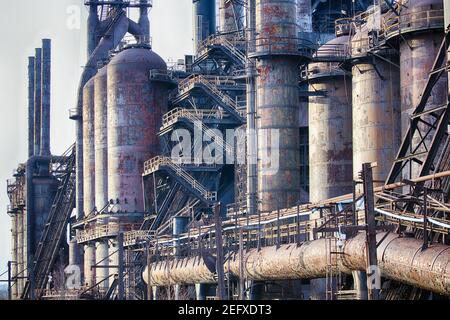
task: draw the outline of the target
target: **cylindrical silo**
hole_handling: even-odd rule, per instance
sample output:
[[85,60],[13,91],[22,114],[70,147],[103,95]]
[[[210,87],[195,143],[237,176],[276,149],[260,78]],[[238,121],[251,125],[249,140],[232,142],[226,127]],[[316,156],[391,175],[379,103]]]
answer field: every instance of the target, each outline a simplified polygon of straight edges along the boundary
[[385,181],[397,154],[401,139],[400,116],[400,70],[398,66],[398,54],[392,49],[384,48],[377,50],[376,55],[368,55],[369,39],[367,26],[363,26],[357,30],[352,40],[352,53],[353,61],[352,76],[353,98],[353,178],[357,178],[363,163],[377,162],[377,167],[373,168],[373,177],[375,181]]
[[95,95],[94,78],[91,78],[84,87],[83,92],[83,147],[83,180],[84,190],[83,188],[84,196],[84,211],[86,216],[93,212],[95,205],[95,154],[94,119],[94,101]]
[[[400,59],[400,84],[401,106],[401,124],[403,136],[408,128],[410,121],[410,116],[419,103],[424,88],[444,36],[443,0],[403,0],[398,24],[396,18],[391,15],[386,17],[389,28],[385,36],[389,39],[395,39],[395,43],[399,43]],[[434,86],[427,103],[426,110],[447,104],[447,76],[445,73]],[[409,167],[403,172],[403,176],[409,178],[417,178],[421,165],[414,163],[410,172]],[[414,148],[418,146],[421,137],[415,135],[413,141]],[[430,127],[420,123],[418,124],[425,132]],[[429,145],[433,136],[429,135],[426,140]],[[418,151],[425,151],[425,147],[421,146]],[[429,122],[433,123],[431,116]]]
[[243,30],[243,15],[244,17],[243,8],[243,4],[235,1],[219,0],[219,32],[222,34],[232,34]]
[[344,54],[348,47],[350,40],[349,35],[343,35],[330,41],[319,49],[317,55],[323,62],[311,63],[308,68],[309,91],[320,94],[309,98],[309,161],[310,183],[310,201],[315,202],[351,192],[352,188],[352,87],[351,74],[339,66],[338,58]]
[[167,85],[161,82],[150,81],[150,70],[159,70],[163,72],[168,71],[164,60],[150,49],[133,47],[125,49],[116,55],[109,63],[107,72],[108,90],[108,128],[107,132],[108,148],[108,198],[114,201],[116,211],[125,212],[144,212],[144,206],[142,184],[142,175],[144,162],[159,154],[160,148],[157,134],[161,125],[162,115],[167,111],[168,97]]
[[99,285],[99,289],[105,291],[109,288],[109,279],[107,279],[109,276],[109,268],[108,270],[109,262],[109,254],[108,239],[96,242],[96,251],[95,255],[96,261],[96,266],[99,268],[96,268],[96,283],[102,283]]
[[88,286],[89,287],[93,286],[95,284],[96,276],[95,278],[96,270],[94,267],[96,263],[95,254],[95,244],[91,243],[90,243],[84,247],[84,280],[85,278],[84,284]]
[[95,164],[95,205],[98,211],[100,210],[108,204],[108,175],[107,164],[108,160],[107,155],[107,129],[108,125],[107,110],[107,99],[108,95],[107,90],[107,65],[100,69],[94,79],[94,90],[95,94],[94,105],[94,117],[95,119],[94,124]]
[[300,197],[300,156],[298,136],[299,112],[298,66],[300,59],[298,48],[297,0],[279,1],[256,0],[256,46],[250,49],[250,57],[256,58],[257,79],[256,84],[258,126],[258,192],[261,211],[270,211],[295,205]]

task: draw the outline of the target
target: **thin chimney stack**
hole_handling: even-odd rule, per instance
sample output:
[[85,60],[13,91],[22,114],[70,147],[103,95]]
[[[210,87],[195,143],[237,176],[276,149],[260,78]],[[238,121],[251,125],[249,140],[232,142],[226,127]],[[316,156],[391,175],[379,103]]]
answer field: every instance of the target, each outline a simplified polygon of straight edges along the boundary
[[51,39],[42,39],[42,48],[35,48],[35,57],[29,57],[28,66],[28,117],[29,115],[28,130],[29,137],[28,146],[28,153],[29,157],[36,156],[50,156],[50,112],[51,90]]

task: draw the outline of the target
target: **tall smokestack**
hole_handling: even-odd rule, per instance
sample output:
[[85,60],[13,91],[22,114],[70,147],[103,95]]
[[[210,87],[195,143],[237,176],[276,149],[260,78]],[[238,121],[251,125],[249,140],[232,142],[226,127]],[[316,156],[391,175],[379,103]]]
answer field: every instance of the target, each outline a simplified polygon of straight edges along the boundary
[[89,14],[87,22],[87,57],[89,58],[94,51],[98,43],[97,35],[97,31],[99,23],[99,19],[97,11],[97,5],[93,4],[92,3],[89,7]]
[[28,157],[31,158],[34,154],[34,113],[35,111],[34,98],[35,84],[34,86],[35,76],[35,57],[29,57],[28,60]]
[[40,156],[46,156],[50,155],[50,111],[51,89],[51,39],[42,39],[42,72],[41,79],[42,83],[41,92],[41,127],[40,134],[41,132],[41,137]]
[[40,132],[41,126],[41,83],[42,65],[41,61],[42,61],[42,48],[36,48],[35,53],[34,86],[34,146],[34,155],[40,155],[41,134]]

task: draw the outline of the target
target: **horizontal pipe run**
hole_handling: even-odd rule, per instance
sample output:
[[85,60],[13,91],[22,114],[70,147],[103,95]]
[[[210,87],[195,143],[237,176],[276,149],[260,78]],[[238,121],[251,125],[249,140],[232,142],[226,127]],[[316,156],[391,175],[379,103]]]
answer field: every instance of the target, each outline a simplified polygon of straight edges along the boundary
[[[332,255],[332,259],[338,259],[329,263],[330,239],[322,239],[306,242],[299,246],[292,244],[283,245],[278,248],[274,246],[261,248],[261,250],[251,249],[245,252],[243,263],[247,280],[262,281],[296,279],[311,279],[325,277],[330,264],[337,266],[338,271],[349,274],[353,271],[366,271],[366,236],[363,232],[345,242],[341,255]],[[394,233],[380,233],[376,236],[379,243],[377,250],[379,269],[381,276],[437,293],[450,296],[450,246],[438,244],[434,244],[422,251],[422,240],[411,238],[403,238]],[[216,276],[209,270],[202,257],[197,256],[178,260],[160,261],[152,264],[150,272],[150,286],[188,285],[198,283],[216,283]],[[234,252],[229,261],[224,263],[225,271],[235,277],[239,277],[239,261],[238,254]],[[148,282],[148,272],[146,268],[143,273],[144,282]]]

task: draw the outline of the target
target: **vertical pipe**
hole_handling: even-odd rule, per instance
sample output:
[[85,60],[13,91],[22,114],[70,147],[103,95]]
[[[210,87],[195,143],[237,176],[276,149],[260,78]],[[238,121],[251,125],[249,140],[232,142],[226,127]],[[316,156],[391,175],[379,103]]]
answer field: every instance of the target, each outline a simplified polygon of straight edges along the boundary
[[[17,273],[20,277],[24,277],[24,252],[25,248],[24,235],[24,227],[23,222],[24,214],[22,210],[21,212],[17,214],[17,226],[16,224],[17,232],[17,260],[15,260],[16,264],[16,269]],[[18,278],[15,284],[16,289],[17,293],[21,293],[23,288],[23,280]]]
[[[444,29],[446,34],[448,34],[450,31],[450,0],[444,0]],[[448,80],[448,94],[450,94],[450,71],[449,69]],[[450,61],[450,47],[448,50],[448,57],[447,61]]]
[[34,112],[35,107],[34,102],[34,98],[35,84],[34,86],[35,78],[35,57],[29,57],[28,60],[28,157],[32,157],[34,154]]
[[[11,266],[11,274],[12,278],[16,278],[18,273],[17,263],[18,259],[18,253],[17,248],[18,250],[17,228],[18,215],[17,214],[13,214],[11,218],[11,223],[12,227],[11,232],[11,257],[13,261],[13,263]],[[12,295],[16,300],[18,294],[17,287],[17,281],[14,286],[14,287],[9,286],[8,290],[12,289]],[[10,269],[9,267],[8,270]]]
[[[83,219],[84,215],[84,210],[83,206],[84,202],[83,174],[83,145],[82,141],[83,141],[82,119],[78,119],[76,122],[76,212],[77,220]],[[79,110],[76,112],[80,113],[83,111]]]
[[69,265],[72,266],[80,266],[80,249],[78,244],[75,238],[74,238],[69,241]]
[[41,137],[40,156],[46,156],[50,155],[50,115],[51,93],[51,39],[42,39],[42,74],[41,79],[42,83],[41,92],[42,97],[41,100]]
[[[173,224],[172,233],[175,240],[174,241],[174,253],[175,259],[177,259],[181,258],[181,241],[177,237],[186,232],[186,229],[189,222],[189,217],[185,217],[179,216],[173,218]],[[179,285],[175,285],[174,288],[175,296],[175,300],[180,300],[180,294],[181,286]],[[151,268],[148,269],[151,270]]]
[[352,271],[353,280],[354,284],[354,288],[356,291],[356,296],[357,300],[367,300],[368,298],[367,285],[367,277],[366,272],[360,271]]
[[96,266],[100,268],[96,268],[96,283],[102,283],[99,285],[99,289],[104,292],[109,289],[109,280],[104,280],[109,277],[109,272],[108,268],[109,264],[108,251],[108,240],[104,240],[96,243],[96,251],[95,255],[96,259]]
[[94,159],[95,165],[95,205],[98,211],[100,210],[108,204],[108,171],[107,164],[108,160],[107,155],[107,126],[108,122],[107,105],[107,97],[108,93],[107,88],[107,66],[100,69],[94,79],[94,92],[95,96],[94,107],[94,116],[95,151]]
[[118,296],[118,300],[124,300],[124,253],[123,240],[124,240],[122,231],[121,233],[120,231],[118,237],[117,243],[118,241],[118,267]]
[[220,203],[217,203],[214,208],[215,232],[216,255],[216,270],[218,278],[218,285],[217,292],[218,292],[217,296],[219,300],[223,300],[227,298],[225,298],[225,285],[224,262],[223,244],[222,233],[222,222],[220,214]]
[[[255,60],[248,58],[246,64],[247,80],[246,89],[247,111],[247,206],[249,215],[253,215],[257,213],[257,189],[258,185],[257,168],[257,144],[256,121],[256,91],[255,78],[256,74],[255,65]],[[255,45],[255,18],[255,0],[249,0],[247,12],[247,40],[250,46]]]
[[41,95],[42,89],[41,85],[42,65],[42,48],[36,48],[35,53],[35,67],[34,76],[35,74],[34,82],[34,86],[35,90],[34,95],[34,155],[40,155],[41,135]]
[[7,265],[8,271],[8,275],[7,286],[8,286],[7,290],[8,296],[8,300],[12,300],[12,266],[12,262],[10,261],[8,261]]
[[150,23],[148,13],[149,15],[149,8],[147,7],[148,3],[148,0],[140,0],[140,4],[142,5],[140,8],[140,14],[139,18],[138,23],[141,28],[144,39],[142,40],[150,40]]
[[95,283],[95,271],[96,271],[94,267],[96,262],[95,259],[95,245],[91,243],[89,243],[89,244],[85,246],[84,257],[84,273],[85,279],[84,283],[89,287],[93,286]]
[[94,51],[99,41],[97,31],[99,23],[99,19],[97,11],[97,5],[93,4],[92,3],[89,7],[89,13],[87,23],[87,57],[89,58],[92,54]]
[[94,77],[89,80],[86,84],[83,91],[83,112],[82,116],[83,126],[83,175],[84,209],[85,215],[88,215],[94,211],[95,205],[95,152],[94,129],[94,97],[95,99]]

